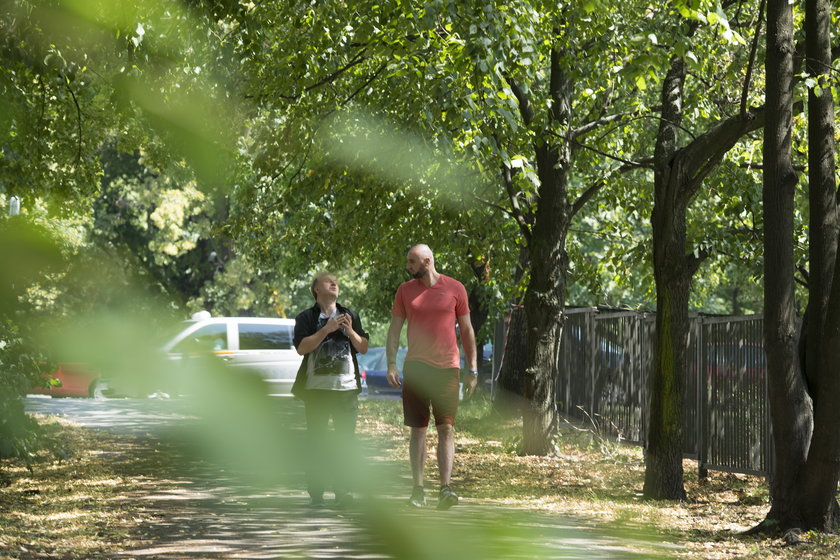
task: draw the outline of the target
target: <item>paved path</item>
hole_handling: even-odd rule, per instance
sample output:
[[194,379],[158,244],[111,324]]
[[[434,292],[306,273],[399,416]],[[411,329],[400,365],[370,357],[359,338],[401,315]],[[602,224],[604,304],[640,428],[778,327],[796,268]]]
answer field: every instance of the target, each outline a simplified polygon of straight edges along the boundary
[[[113,400],[28,398],[25,406],[31,412],[62,415],[84,426],[122,434],[144,441],[153,441],[162,457],[180,457],[179,461],[156,462],[153,457],[147,465],[133,457],[129,467],[167,481],[135,492],[126,499],[140,502],[150,521],[143,524],[137,539],[146,545],[119,553],[115,558],[193,559],[382,558],[445,560],[544,558],[586,558],[601,559],[667,557],[677,551],[673,546],[661,543],[637,530],[611,531],[568,518],[507,507],[485,501],[465,499],[449,512],[437,512],[432,506],[420,511],[408,508],[400,491],[407,481],[393,481],[376,499],[360,500],[347,510],[309,508],[299,475],[289,470],[277,473],[278,486],[260,484],[231,470],[197,457],[182,436],[172,437],[174,427],[200,423],[181,401],[173,400]],[[288,421],[291,430],[302,415],[299,404],[285,399],[278,407],[278,421]]]

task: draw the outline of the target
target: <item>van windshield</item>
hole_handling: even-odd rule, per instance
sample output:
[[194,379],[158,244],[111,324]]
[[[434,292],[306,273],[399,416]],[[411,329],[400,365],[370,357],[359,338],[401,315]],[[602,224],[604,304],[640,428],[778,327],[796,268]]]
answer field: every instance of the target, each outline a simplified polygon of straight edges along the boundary
[[292,330],[290,325],[286,325],[250,323],[244,323],[239,325],[239,350],[271,350],[290,349],[292,346]]
[[180,353],[191,353],[211,351],[227,350],[227,325],[216,323],[201,327],[191,333],[173,347],[173,352]]

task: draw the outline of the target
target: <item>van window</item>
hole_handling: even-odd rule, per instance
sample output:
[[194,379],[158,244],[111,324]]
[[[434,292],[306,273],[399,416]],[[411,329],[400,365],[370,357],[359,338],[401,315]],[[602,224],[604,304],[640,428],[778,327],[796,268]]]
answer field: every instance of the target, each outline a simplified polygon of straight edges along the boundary
[[290,349],[292,346],[292,333],[290,325],[262,324],[239,324],[239,350],[267,350]]
[[225,350],[228,348],[227,341],[227,324],[210,324],[198,329],[176,344],[172,351],[179,353],[192,353],[206,351],[214,351]]

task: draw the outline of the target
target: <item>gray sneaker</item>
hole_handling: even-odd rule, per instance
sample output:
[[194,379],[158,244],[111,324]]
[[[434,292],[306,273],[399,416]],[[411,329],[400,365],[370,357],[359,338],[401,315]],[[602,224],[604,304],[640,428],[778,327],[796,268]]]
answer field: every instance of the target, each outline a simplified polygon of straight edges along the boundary
[[409,499],[409,505],[417,508],[421,508],[426,505],[426,501],[425,494],[423,486],[415,486]]
[[459,497],[451,489],[448,485],[443,485],[440,490],[437,508],[439,510],[446,510],[459,503]]

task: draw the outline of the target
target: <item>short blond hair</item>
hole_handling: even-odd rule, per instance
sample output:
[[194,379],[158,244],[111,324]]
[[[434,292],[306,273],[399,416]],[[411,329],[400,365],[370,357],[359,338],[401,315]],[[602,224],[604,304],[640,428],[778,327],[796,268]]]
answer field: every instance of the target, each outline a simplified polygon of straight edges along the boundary
[[325,277],[330,276],[335,278],[335,275],[327,271],[322,271],[317,273],[316,273],[311,282],[310,289],[311,295],[312,293],[313,298],[317,299],[317,295],[315,292],[315,288],[319,281]]

